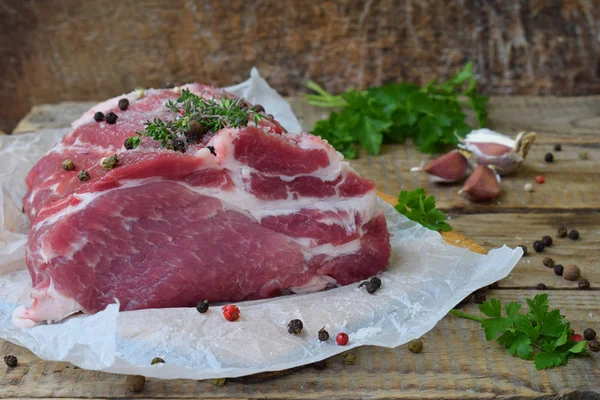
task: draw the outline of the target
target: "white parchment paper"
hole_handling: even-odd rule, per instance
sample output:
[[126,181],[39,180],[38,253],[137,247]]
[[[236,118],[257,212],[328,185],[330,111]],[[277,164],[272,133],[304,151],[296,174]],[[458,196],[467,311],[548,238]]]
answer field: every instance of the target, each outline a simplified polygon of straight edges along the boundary
[[[484,256],[446,244],[439,235],[405,218],[383,202],[391,238],[393,251],[388,269],[379,275],[384,285],[372,296],[355,284],[322,292],[240,303],[241,318],[233,323],[225,321],[218,307],[213,307],[205,314],[199,314],[194,308],[158,309],[120,312],[115,304],[94,315],[76,315],[58,324],[40,325],[30,329],[17,328],[11,324],[11,312],[20,304],[29,305],[30,280],[24,260],[24,247],[28,231],[28,220],[21,212],[21,199],[25,193],[24,177],[29,170],[69,129],[62,129],[12,136],[0,135],[0,337],[28,348],[43,359],[70,362],[83,368],[169,379],[176,378],[200,379],[241,376],[261,372],[285,369],[317,361],[362,345],[396,347],[425,334],[455,305],[470,293],[507,276],[522,255],[522,249],[512,250],[505,246]],[[298,132],[301,128],[288,104],[253,69],[250,80],[227,89],[264,106],[289,132]],[[301,336],[290,335],[286,328],[287,321],[297,317],[305,323]],[[350,335],[349,345],[342,347],[335,344],[335,335],[342,331]],[[330,332],[329,342],[318,342],[317,333],[323,326]],[[150,360],[161,356],[167,363],[150,366]]]

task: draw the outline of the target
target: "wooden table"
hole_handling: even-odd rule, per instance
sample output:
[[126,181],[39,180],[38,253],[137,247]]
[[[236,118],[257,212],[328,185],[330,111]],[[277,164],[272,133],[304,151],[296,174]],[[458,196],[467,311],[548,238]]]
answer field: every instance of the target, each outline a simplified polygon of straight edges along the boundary
[[[364,155],[351,163],[363,175],[376,181],[380,191],[396,194],[402,189],[426,188],[438,198],[438,206],[451,215],[451,224],[489,249],[506,244],[510,246],[525,244],[530,250],[529,256],[523,258],[510,276],[500,282],[499,289],[487,292],[487,296],[507,301],[522,301],[540,292],[535,289],[537,283],[546,283],[552,307],[559,307],[578,332],[590,326],[600,331],[600,97],[559,98],[512,97],[490,99],[490,127],[511,134],[524,130],[538,132],[538,138],[523,168],[515,175],[504,180],[504,192],[494,204],[474,205],[456,195],[457,187],[432,185],[421,175],[408,173],[409,168],[429,158],[409,146],[386,146],[378,158]],[[15,354],[20,360],[20,367],[10,370],[0,366],[0,398],[20,397],[105,398],[140,397],[163,398],[266,399],[302,398],[306,399],[393,398],[554,398],[569,399],[600,398],[600,353],[589,358],[572,360],[568,366],[550,370],[536,371],[532,363],[511,357],[495,342],[488,343],[476,323],[451,316],[444,317],[433,330],[424,336],[424,351],[415,355],[404,346],[394,349],[368,347],[352,350],[358,358],[356,365],[344,365],[341,355],[327,360],[327,368],[321,371],[308,367],[276,379],[260,383],[229,381],[222,388],[211,381],[165,380],[149,379],[142,394],[133,394],[125,384],[125,376],[82,370],[69,364],[43,361],[24,349],[0,340],[1,354]],[[65,125],[90,106],[88,102],[36,107],[17,128],[16,132]],[[566,281],[541,264],[544,256],[553,257],[558,263],[579,265],[592,286],[592,290],[579,290],[576,283]],[[562,224],[579,231],[582,237],[576,241],[555,238],[553,246],[540,255],[531,251],[532,243],[544,235],[555,236],[556,229]],[[300,99],[290,99],[306,128],[325,114],[308,106]],[[532,182],[539,173],[547,176],[545,185],[534,184],[534,192],[523,191],[524,182]],[[543,159],[546,152],[554,152],[555,163],[545,163]],[[464,310],[477,313],[476,305],[467,305]],[[552,151],[555,144],[562,144],[562,152]],[[579,159],[580,152],[587,152],[588,160]]]

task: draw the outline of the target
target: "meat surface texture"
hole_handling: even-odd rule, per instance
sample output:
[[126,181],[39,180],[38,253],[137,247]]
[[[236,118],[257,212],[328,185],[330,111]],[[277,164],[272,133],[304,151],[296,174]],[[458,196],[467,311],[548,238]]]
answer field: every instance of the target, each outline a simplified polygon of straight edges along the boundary
[[[26,327],[41,321],[58,321],[76,312],[95,313],[118,301],[121,310],[195,306],[198,301],[229,302],[265,298],[288,293],[303,293],[351,283],[372,276],[386,267],[391,252],[385,218],[377,204],[374,183],[360,177],[328,143],[310,134],[286,134],[272,118],[241,128],[227,128],[208,134],[182,152],[162,148],[158,142],[146,137],[136,149],[126,150],[123,145],[126,139],[144,128],[144,122],[153,118],[172,119],[178,116],[165,108],[165,102],[180,97],[172,89],[146,91],[144,98],[137,99],[134,92],[97,105],[75,122],[73,130],[33,167],[26,179],[29,191],[22,202],[32,224],[26,250],[26,259],[32,280],[32,306],[16,308],[13,323]],[[184,86],[197,95],[220,97],[225,92],[197,84]],[[93,114],[97,111],[119,115],[116,124],[94,121]],[[101,167],[101,159],[114,154],[118,155],[118,166],[108,171]],[[126,96],[131,104],[124,112],[119,109],[116,102]],[[75,169],[67,172],[61,165],[65,158],[74,161]],[[90,180],[81,182],[77,175],[83,168],[89,172]]]

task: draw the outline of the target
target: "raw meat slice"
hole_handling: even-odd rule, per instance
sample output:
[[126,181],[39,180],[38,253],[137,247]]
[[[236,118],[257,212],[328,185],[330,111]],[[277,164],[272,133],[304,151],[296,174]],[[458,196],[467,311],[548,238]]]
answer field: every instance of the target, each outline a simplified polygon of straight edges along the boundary
[[[275,120],[265,119],[242,128],[227,128],[204,136],[199,143],[189,145],[184,153],[162,148],[158,142],[146,137],[135,151],[123,148],[124,140],[144,128],[143,123],[154,118],[173,119],[178,115],[166,110],[165,102],[179,97],[173,90],[148,90],[142,100],[128,93],[129,108],[123,112],[116,107],[119,97],[97,105],[74,123],[74,130],[33,167],[26,180],[29,190],[24,199],[24,207],[31,220],[31,230],[26,250],[26,258],[33,284],[33,303],[29,308],[19,307],[12,316],[16,325],[31,326],[40,321],[56,321],[77,312],[95,313],[118,300],[121,310],[192,306],[204,299],[215,302],[265,298],[287,293],[316,291],[338,284],[348,284],[369,277],[386,267],[391,252],[385,218],[377,205],[374,184],[360,177],[327,142],[309,134],[286,134]],[[184,86],[195,94],[217,98],[227,93],[195,83]],[[98,123],[92,118],[95,111],[118,114],[117,124]],[[105,171],[99,160],[116,153],[119,159],[118,167]],[[61,162],[70,158],[77,167],[72,171],[62,170]],[[76,175],[82,168],[89,172],[90,180],[81,183]]]

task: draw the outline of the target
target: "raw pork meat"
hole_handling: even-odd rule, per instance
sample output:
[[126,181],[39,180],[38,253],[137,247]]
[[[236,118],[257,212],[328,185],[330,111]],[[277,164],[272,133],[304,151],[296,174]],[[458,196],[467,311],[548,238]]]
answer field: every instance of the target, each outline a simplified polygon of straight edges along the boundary
[[[333,148],[318,137],[308,134],[286,134],[275,120],[265,119],[242,128],[228,128],[204,136],[199,144],[189,145],[184,153],[161,148],[159,142],[146,137],[135,150],[125,150],[124,140],[144,128],[144,122],[153,118],[172,119],[177,115],[166,109],[165,102],[179,97],[173,90],[147,90],[143,98],[137,99],[134,93],[109,100],[94,107],[74,123],[74,129],[32,168],[26,180],[29,190],[24,200],[24,208],[32,223],[25,256],[33,282],[33,303],[29,308],[19,307],[12,316],[16,325],[31,326],[40,321],[56,321],[77,312],[95,313],[118,300],[121,310],[193,306],[203,298],[215,302],[265,298],[281,294],[315,291],[336,285],[345,285],[373,275],[386,267],[391,252],[385,218],[377,204],[374,183],[359,177]],[[196,84],[183,87],[200,96],[222,96],[224,91]],[[116,124],[94,121],[93,114],[97,111],[119,115]],[[100,164],[101,158],[118,154],[119,165],[107,172]],[[124,96],[131,102],[127,110],[121,111],[116,104]],[[65,158],[74,161],[75,170],[67,171],[60,165]],[[79,182],[78,173],[82,168],[89,172],[90,180]]]

